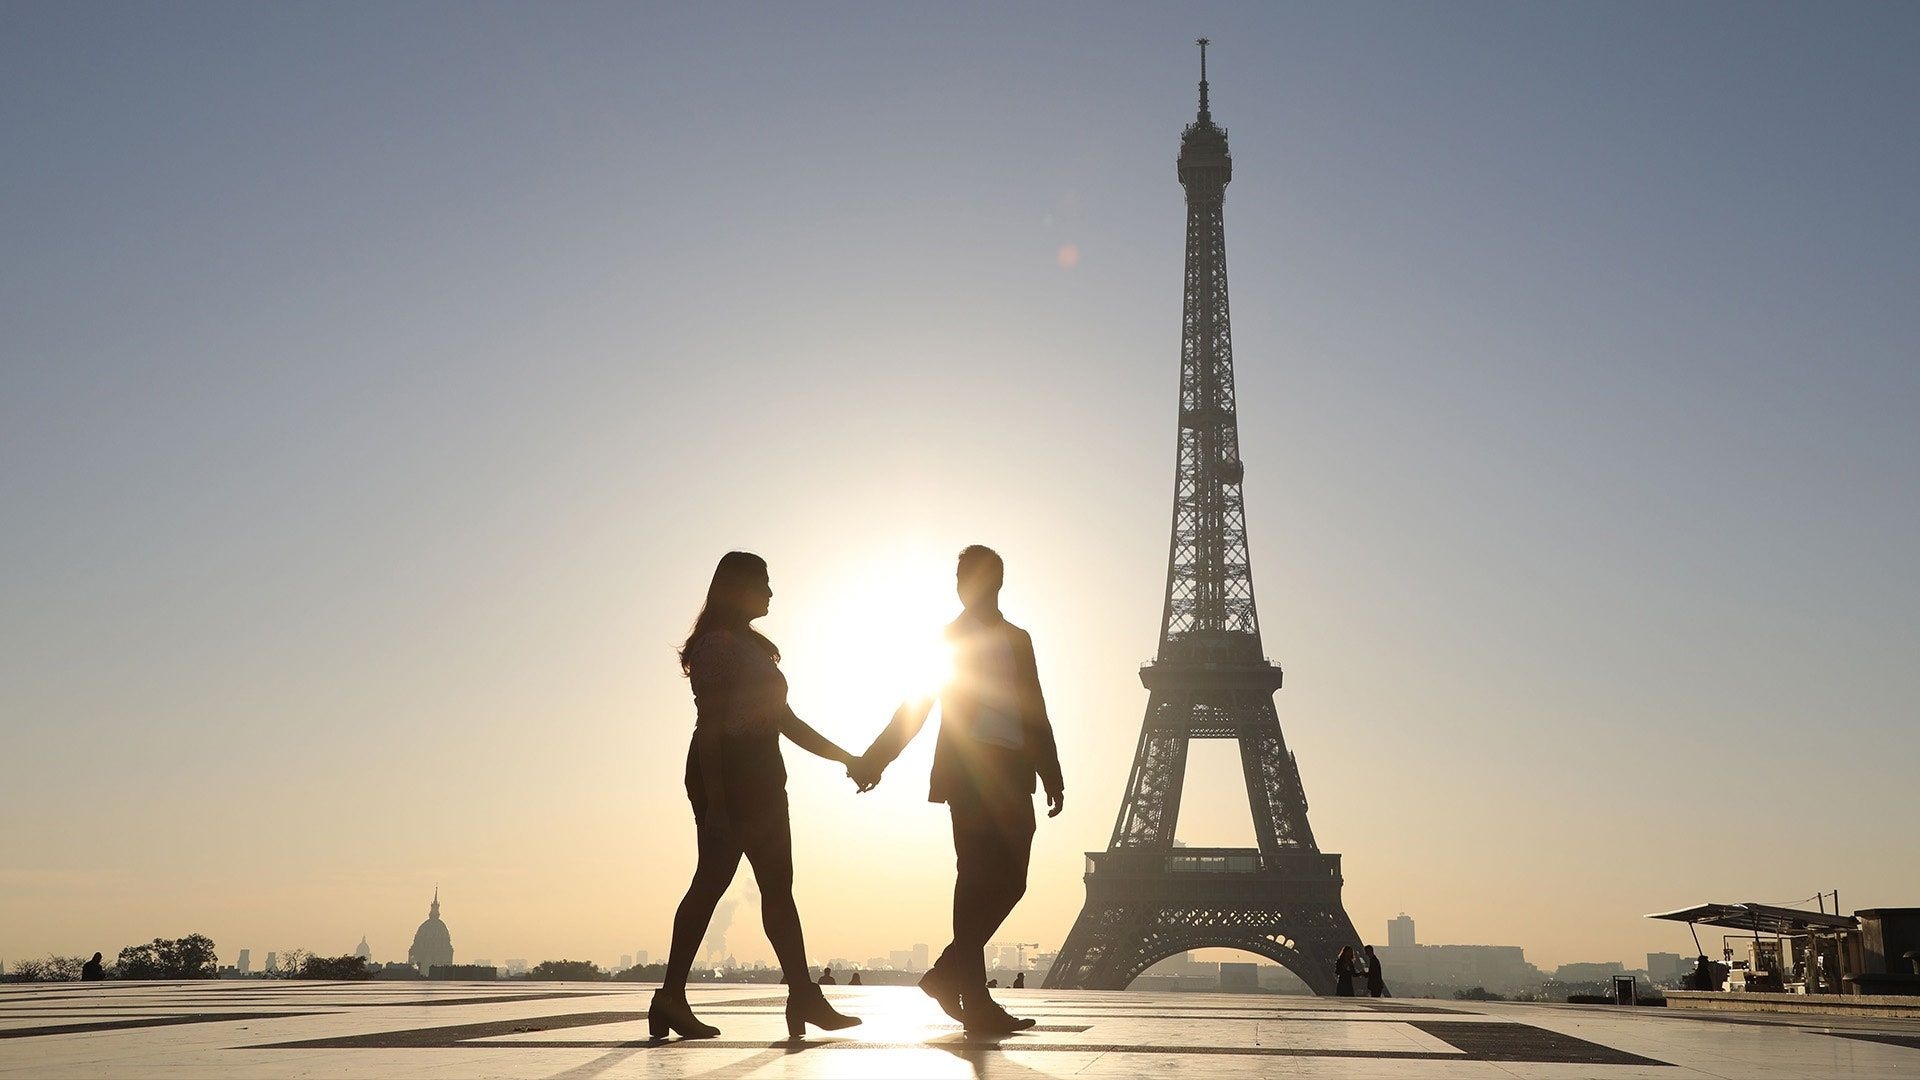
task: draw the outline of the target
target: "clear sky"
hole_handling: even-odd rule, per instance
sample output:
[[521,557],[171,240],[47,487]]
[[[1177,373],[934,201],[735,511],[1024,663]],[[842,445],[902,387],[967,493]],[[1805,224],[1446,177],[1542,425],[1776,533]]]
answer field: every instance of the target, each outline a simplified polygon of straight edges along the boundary
[[[1920,139],[1920,8],[1902,4],[1040,6],[8,5],[0,10],[0,957],[85,952],[202,930],[223,946],[402,956],[437,881],[459,958],[661,956],[694,841],[680,778],[693,709],[671,653],[725,549],[766,555],[796,709],[856,749],[886,720],[902,646],[949,616],[952,552],[983,541],[1008,558],[1007,612],[1033,632],[1066,767],[1068,812],[1040,827],[1032,888],[1001,937],[1057,947],[1083,900],[1080,852],[1106,846],[1146,700],[1134,670],[1154,649],[1164,579],[1175,417],[1183,208],[1173,157],[1194,108],[1195,36],[1213,37],[1213,103],[1237,159],[1226,218],[1250,525],[1266,649],[1289,673],[1277,700],[1324,849],[1344,853],[1347,909],[1370,941],[1403,909],[1429,942],[1522,944],[1543,965],[1685,949],[1685,931],[1640,916],[1704,899],[1784,901],[1839,887],[1847,907],[1917,903],[1914,665],[1920,650]],[[863,797],[833,767],[790,751],[801,907],[814,957],[865,957],[946,935],[952,852],[943,813],[923,801],[930,735]],[[1237,769],[1218,743],[1195,753],[1180,836],[1193,842],[1251,842]],[[743,959],[769,953],[744,914],[731,938]]]

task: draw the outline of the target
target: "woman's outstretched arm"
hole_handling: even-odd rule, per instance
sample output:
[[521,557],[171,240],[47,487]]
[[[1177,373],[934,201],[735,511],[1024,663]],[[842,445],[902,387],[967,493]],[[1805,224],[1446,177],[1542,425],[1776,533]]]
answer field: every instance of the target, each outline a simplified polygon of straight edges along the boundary
[[817,756],[849,766],[856,759],[850,753],[819,733],[788,708],[780,725],[780,732],[802,749]]

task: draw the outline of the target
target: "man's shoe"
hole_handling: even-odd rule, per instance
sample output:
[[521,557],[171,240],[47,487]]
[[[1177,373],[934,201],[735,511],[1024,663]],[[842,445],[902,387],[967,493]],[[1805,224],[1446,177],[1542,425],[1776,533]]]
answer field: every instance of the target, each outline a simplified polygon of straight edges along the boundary
[[937,967],[926,972],[918,983],[920,989],[935,1001],[945,1013],[953,1019],[964,1023],[966,1019],[962,1006],[960,989]]
[[969,995],[963,1021],[965,1029],[969,1032],[981,1034],[1009,1034],[1029,1029],[1036,1025],[1037,1020],[1012,1016],[983,992],[977,995]]

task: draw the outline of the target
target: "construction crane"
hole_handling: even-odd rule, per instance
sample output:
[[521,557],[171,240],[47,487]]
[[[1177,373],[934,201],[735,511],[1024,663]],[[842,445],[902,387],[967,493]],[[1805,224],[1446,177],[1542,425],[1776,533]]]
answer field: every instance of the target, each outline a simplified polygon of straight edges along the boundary
[[996,949],[1012,947],[1019,949],[1019,966],[1022,971],[1027,967],[1027,952],[1028,948],[1039,950],[1039,943],[1011,943],[989,942],[987,947]]

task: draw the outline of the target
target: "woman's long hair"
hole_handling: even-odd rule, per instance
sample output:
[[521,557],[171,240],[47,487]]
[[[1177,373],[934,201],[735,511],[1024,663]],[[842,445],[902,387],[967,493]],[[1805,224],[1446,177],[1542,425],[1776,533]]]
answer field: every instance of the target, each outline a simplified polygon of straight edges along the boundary
[[704,634],[717,628],[741,631],[760,645],[776,663],[780,658],[780,652],[771,640],[748,625],[746,592],[763,584],[768,576],[767,563],[760,557],[749,552],[731,551],[722,557],[716,567],[704,603],[686,640],[677,652],[683,674],[689,673],[688,657],[695,642]]
[[1338,957],[1338,961],[1346,963],[1350,967],[1355,963],[1355,954],[1351,945],[1343,946]]

